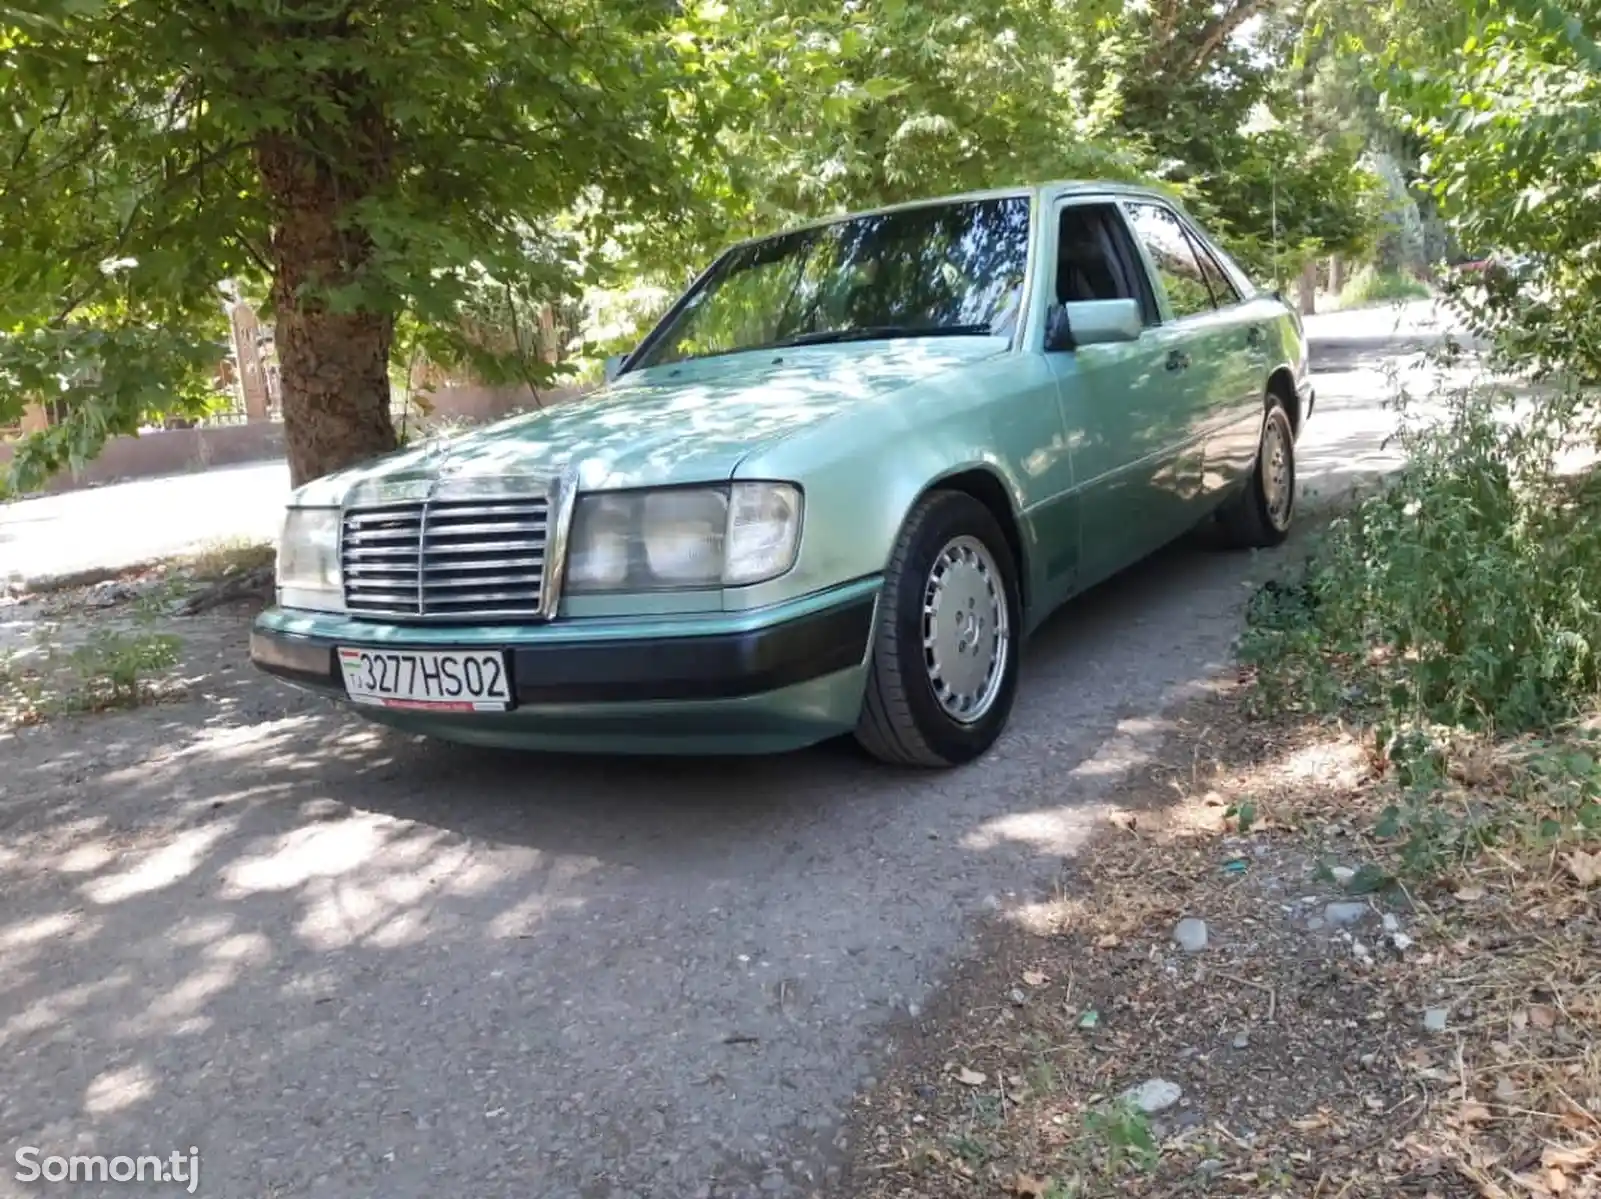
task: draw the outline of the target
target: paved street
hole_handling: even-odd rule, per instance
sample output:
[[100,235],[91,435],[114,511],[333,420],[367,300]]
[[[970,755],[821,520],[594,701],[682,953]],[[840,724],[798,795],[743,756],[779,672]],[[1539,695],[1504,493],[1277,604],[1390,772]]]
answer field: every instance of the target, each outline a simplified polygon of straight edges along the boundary
[[[1228,662],[1251,572],[1271,564],[1186,543],[1067,607],[1033,641],[1013,726],[993,755],[958,773],[908,774],[875,767],[839,745],[778,759],[649,761],[521,756],[434,745],[369,729],[320,702],[255,678],[239,659],[239,628],[209,618],[194,626],[221,647],[185,703],[0,736],[0,1054],[0,1147],[113,1154],[200,1149],[200,1195],[550,1199],[806,1196],[825,1177],[853,1091],[970,942],[977,917],[1025,905],[1083,839],[1103,789],[1157,742],[1164,708]],[[98,522],[134,503],[166,528],[203,507],[221,534],[268,528],[281,468],[260,468],[36,501],[0,511],[0,550],[17,573],[36,573],[122,546]],[[1304,448],[1303,480],[1328,488],[1385,465],[1384,374],[1423,328],[1415,308],[1398,337],[1393,311],[1319,318],[1321,398]],[[0,1196],[39,1193],[13,1181],[7,1165]]]
[[121,483],[0,505],[0,591],[8,581],[66,575],[97,569],[115,569],[237,538],[276,539],[289,473],[283,462],[269,462]]

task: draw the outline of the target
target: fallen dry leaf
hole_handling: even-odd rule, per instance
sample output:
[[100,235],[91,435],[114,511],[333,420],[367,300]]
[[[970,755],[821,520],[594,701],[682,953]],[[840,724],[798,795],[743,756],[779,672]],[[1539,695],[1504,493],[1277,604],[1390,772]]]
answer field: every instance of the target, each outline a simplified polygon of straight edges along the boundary
[[1460,1107],[1456,1116],[1456,1122],[1464,1125],[1483,1122],[1492,1119],[1490,1109],[1481,1102],[1474,1100],[1467,1100]]
[[1542,1029],[1550,1029],[1554,1027],[1558,1018],[1558,1012],[1549,1005],[1537,1005],[1529,1006],[1527,1013],[1529,1022],[1536,1027]]
[[1042,1199],[1050,1190],[1053,1185],[1051,1179],[1039,1179],[1027,1174],[1020,1172],[1013,1181],[1012,1193],[1025,1199]]
[[1566,858],[1569,870],[1579,884],[1584,887],[1591,887],[1601,883],[1601,851],[1593,852],[1574,850]]
[[1567,1177],[1561,1170],[1551,1169],[1547,1171],[1545,1182],[1548,1189],[1554,1194],[1560,1194],[1566,1191],[1568,1183]]
[[957,1072],[956,1078],[959,1083],[965,1086],[974,1087],[983,1085],[987,1080],[987,1074],[964,1067]]
[[1462,888],[1456,892],[1454,897],[1459,901],[1467,903],[1481,900],[1485,894],[1484,888],[1475,885]]
[[1574,1148],[1547,1145],[1542,1152],[1542,1165],[1548,1168],[1562,1169],[1582,1167],[1590,1163],[1599,1147],[1593,1144],[1589,1146]]
[[1107,933],[1098,938],[1095,944],[1097,949],[1108,949],[1116,947],[1120,943],[1120,938],[1115,934]]
[[1022,977],[1022,981],[1027,985],[1031,987],[1041,987],[1049,983],[1049,978],[1040,971],[1032,970],[1023,971]]

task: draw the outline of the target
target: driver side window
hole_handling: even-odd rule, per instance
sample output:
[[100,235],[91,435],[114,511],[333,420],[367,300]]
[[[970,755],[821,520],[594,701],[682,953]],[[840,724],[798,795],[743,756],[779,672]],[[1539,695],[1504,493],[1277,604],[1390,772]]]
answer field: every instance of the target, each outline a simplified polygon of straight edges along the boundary
[[1068,205],[1061,210],[1059,221],[1054,296],[1058,303],[1124,299],[1138,300],[1147,326],[1158,321],[1156,305],[1115,204],[1107,202]]

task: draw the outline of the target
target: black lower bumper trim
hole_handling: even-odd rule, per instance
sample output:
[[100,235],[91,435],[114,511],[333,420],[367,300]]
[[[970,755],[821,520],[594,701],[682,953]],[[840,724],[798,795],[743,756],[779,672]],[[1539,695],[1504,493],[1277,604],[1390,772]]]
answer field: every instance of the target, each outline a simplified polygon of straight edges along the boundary
[[[509,647],[513,687],[519,704],[588,703],[728,699],[756,695],[816,679],[861,663],[866,654],[875,602],[870,595],[824,611],[748,632]],[[250,640],[252,661],[262,670],[297,683],[344,690],[334,657],[336,644],[399,650],[403,647],[256,630]],[[439,638],[414,648],[446,649],[455,647],[444,629]],[[491,648],[476,642],[472,649]]]

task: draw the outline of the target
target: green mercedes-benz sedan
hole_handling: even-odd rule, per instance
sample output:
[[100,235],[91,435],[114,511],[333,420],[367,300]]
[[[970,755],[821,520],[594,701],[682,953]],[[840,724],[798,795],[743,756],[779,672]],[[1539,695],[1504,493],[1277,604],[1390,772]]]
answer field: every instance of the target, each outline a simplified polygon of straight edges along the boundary
[[291,495],[277,561],[277,602],[253,626],[250,655],[262,670],[346,701],[366,717],[402,729],[485,746],[662,753],[762,752],[792,749],[849,732],[878,758],[909,766],[952,767],[985,753],[1009,721],[1028,634],[1069,597],[1133,563],[1203,521],[1217,521],[1236,545],[1273,546],[1287,535],[1295,505],[1295,443],[1314,403],[1304,333],[1294,312],[1255,285],[1177,205],[1151,190],[1092,183],[1057,183],[937,199],[828,220],[731,247],[709,266],[594,394],[319,478]]

